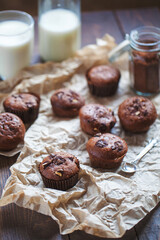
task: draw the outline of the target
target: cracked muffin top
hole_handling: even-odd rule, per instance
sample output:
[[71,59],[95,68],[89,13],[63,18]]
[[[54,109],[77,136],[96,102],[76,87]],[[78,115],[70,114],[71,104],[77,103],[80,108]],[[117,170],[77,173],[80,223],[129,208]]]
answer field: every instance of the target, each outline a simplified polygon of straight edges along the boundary
[[48,179],[55,180],[64,180],[69,178],[73,176],[77,173],[79,172],[79,162],[77,158],[73,155],[68,153],[60,152],[55,152],[57,153],[51,154],[45,158],[43,160],[40,164],[39,166],[39,170],[41,174],[44,177]]
[[57,116],[64,117],[74,117],[78,115],[79,111],[79,110],[84,104],[84,99],[77,93],[69,89],[68,89],[63,88],[56,91],[55,92],[51,97],[51,103],[53,111]]
[[81,108],[79,114],[80,118],[80,122],[82,130],[87,133],[91,135],[95,135],[97,133],[102,132],[100,133],[110,132],[110,131],[114,126],[116,122],[116,119],[112,110],[103,106],[104,105],[96,104],[87,104]]
[[106,134],[98,134],[91,138],[87,143],[87,150],[90,155],[99,161],[99,160],[110,161],[115,160],[125,155],[128,149],[126,142],[121,138],[115,135],[108,133],[104,133]]
[[18,144],[24,140],[25,131],[25,127],[21,119],[17,116],[15,114],[9,113],[5,112],[7,113],[1,113],[0,116],[0,150],[4,151],[8,151],[13,149],[17,147]]
[[13,95],[9,96],[4,100],[3,105],[6,112],[10,112],[15,114],[21,118],[24,123],[27,123],[32,122],[37,118],[39,109],[40,101],[40,99],[38,95],[31,93],[17,93],[15,94],[11,94]]
[[123,101],[120,105],[118,111],[118,115],[123,128],[126,130],[133,132],[140,132],[147,131],[152,124],[153,124],[157,117],[157,114],[156,109],[152,102],[148,99],[144,97],[137,96],[126,99],[124,102]]

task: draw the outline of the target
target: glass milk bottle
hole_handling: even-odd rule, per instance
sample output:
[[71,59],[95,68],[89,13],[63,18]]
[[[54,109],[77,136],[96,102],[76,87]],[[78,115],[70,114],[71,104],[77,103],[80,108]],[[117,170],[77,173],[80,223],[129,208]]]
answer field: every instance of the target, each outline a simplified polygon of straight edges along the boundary
[[11,10],[7,10],[9,11],[1,11],[0,14],[0,79],[4,80],[7,79],[13,78],[21,69],[29,65],[31,61],[32,52],[33,50],[34,28],[34,21],[32,17],[28,14],[24,12]]
[[81,31],[80,8],[80,0],[39,0],[39,50],[41,58],[46,61],[61,61],[66,59],[74,55],[75,51],[80,48],[81,40]]

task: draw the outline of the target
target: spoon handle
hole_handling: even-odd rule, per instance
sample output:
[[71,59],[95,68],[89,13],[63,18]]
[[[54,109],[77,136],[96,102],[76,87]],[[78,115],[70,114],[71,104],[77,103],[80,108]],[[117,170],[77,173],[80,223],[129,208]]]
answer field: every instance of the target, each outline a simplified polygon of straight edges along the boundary
[[146,153],[150,151],[153,146],[158,142],[158,139],[156,138],[154,139],[140,152],[137,156],[134,162],[132,163],[136,164],[140,161],[138,160],[142,160],[141,159]]

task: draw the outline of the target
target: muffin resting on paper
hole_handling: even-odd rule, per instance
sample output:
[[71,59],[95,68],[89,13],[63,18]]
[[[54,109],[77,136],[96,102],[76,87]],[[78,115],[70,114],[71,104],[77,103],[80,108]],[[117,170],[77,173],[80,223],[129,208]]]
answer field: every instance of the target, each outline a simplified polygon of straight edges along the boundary
[[25,127],[22,121],[19,117],[14,114],[6,112],[7,113],[1,113],[0,116],[0,150],[4,151],[8,151],[12,150],[17,147],[19,143],[23,142],[25,133]]
[[43,180],[45,186],[49,188],[57,189],[62,190],[66,190],[74,186],[78,181],[78,176],[80,168],[78,159],[73,155],[68,153],[61,152],[57,152],[55,153],[50,155],[43,159],[39,166],[39,170]]
[[105,168],[110,169],[118,167],[121,163],[128,149],[127,144],[123,139],[115,135],[108,133],[104,133],[106,134],[98,134],[91,138],[87,143],[87,150],[90,158],[91,164],[93,167],[98,168]]

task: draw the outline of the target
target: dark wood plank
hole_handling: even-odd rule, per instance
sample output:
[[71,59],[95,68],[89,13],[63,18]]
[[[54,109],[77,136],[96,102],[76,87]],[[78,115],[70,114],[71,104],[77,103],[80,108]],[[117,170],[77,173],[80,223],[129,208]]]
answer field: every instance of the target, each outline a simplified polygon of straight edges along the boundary
[[112,12],[110,11],[103,11],[99,12],[94,12],[88,13],[90,12],[84,13],[82,13],[82,46],[89,44],[93,43],[92,44],[96,42],[96,38],[100,38],[102,37],[107,33],[113,36],[116,40],[118,42],[122,41],[122,35],[118,27],[115,19]]
[[148,8],[144,9],[135,9],[121,10],[115,11],[115,16],[119,25],[119,27],[125,36],[125,33],[130,33],[130,31],[138,27],[143,26],[153,26],[160,27],[160,12],[158,8]]
[[[21,208],[13,204],[1,208],[1,212],[0,222],[1,226],[0,235],[0,239],[3,240],[31,240],[29,239],[38,240],[69,240],[69,236],[65,235],[63,236],[59,234],[59,229],[57,223],[54,221],[49,217],[38,213],[27,209]],[[3,222],[1,223],[1,222],[3,218]]]
[[85,11],[93,11],[102,10],[107,9],[105,10],[111,9],[115,9],[138,8],[152,7],[156,6],[156,7],[160,6],[160,1],[158,0],[133,0],[135,1],[121,0],[102,0],[94,1],[94,5],[93,2],[93,0],[81,0],[82,4],[82,10]]
[[[70,240],[83,240],[81,239],[88,240],[117,240],[114,238],[102,238],[98,237],[88,234],[87,234],[83,231],[77,231],[71,234],[70,235]],[[122,238],[118,238],[118,240],[138,240],[136,236],[136,234],[134,228],[130,229],[132,230],[126,232],[126,233]]]
[[[93,2],[93,0],[81,0],[81,3],[82,11],[96,11],[101,10],[120,9],[140,7],[147,7],[160,6],[160,1],[158,0],[141,0],[143,1],[137,0],[132,1],[124,0],[102,0],[94,1],[94,5]],[[38,13],[37,2],[39,1],[27,0],[16,0],[12,1],[8,0],[1,0],[0,9],[1,10],[15,9],[28,12],[29,13],[33,15],[37,15]]]
[[2,193],[2,191],[6,181],[10,175],[10,171],[9,170],[10,166],[14,164],[15,163],[18,156],[18,154],[13,157],[8,158],[3,156],[0,156],[0,197]]
[[142,220],[141,219],[140,223],[135,226],[135,228],[139,238],[139,240],[160,240],[160,204],[158,204],[156,208]]

